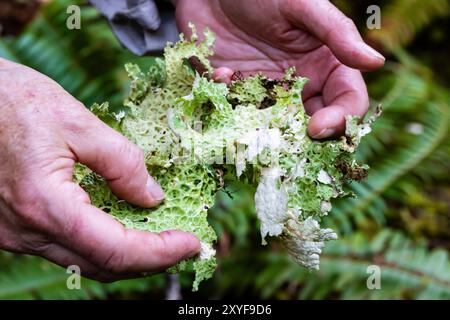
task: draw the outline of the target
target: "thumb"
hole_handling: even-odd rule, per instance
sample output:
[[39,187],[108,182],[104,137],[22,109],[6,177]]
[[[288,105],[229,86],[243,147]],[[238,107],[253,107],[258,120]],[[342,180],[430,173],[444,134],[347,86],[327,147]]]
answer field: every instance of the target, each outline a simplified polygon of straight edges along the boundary
[[347,17],[332,4],[327,0],[316,0],[314,1],[304,0],[283,1],[281,9],[282,13],[292,24],[309,32],[329,47],[335,56],[344,64],[350,67],[362,70],[371,70],[379,68],[384,64],[385,58],[379,53],[365,43],[352,20]]
[[120,134],[106,125],[93,115],[91,120],[86,124],[82,133],[68,139],[72,150],[80,163],[84,164],[107,180],[108,184],[112,191],[116,196],[133,204],[143,207],[152,207],[160,203],[164,198],[164,192],[157,182],[148,174],[144,159],[143,151]]
[[216,69],[213,74],[212,77],[213,80],[218,83],[224,83],[228,85],[232,80],[234,73],[235,72],[231,69],[226,67],[221,67],[217,69]]

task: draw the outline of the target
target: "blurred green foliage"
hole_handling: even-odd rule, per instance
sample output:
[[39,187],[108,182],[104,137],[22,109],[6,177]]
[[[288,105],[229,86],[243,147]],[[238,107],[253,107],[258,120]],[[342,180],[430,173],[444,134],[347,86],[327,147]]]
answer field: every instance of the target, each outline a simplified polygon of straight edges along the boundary
[[[340,239],[331,243],[325,248],[320,271],[309,271],[292,262],[281,246],[275,242],[268,247],[262,247],[252,200],[253,191],[242,185],[232,185],[227,193],[219,194],[216,206],[211,209],[210,220],[220,238],[218,243],[219,267],[214,278],[201,286],[200,291],[194,294],[189,291],[191,276],[184,274],[180,278],[184,296],[190,298],[246,297],[288,299],[381,299],[450,298],[450,261],[448,255],[450,248],[450,95],[448,87],[450,71],[442,62],[448,63],[448,56],[434,48],[448,47],[449,39],[447,33],[449,6],[448,0],[422,1],[398,0],[392,1],[359,1],[355,4],[348,1],[333,1],[356,21],[371,42],[390,56],[385,69],[366,76],[373,106],[382,103],[384,110],[382,117],[375,123],[374,132],[363,141],[357,156],[371,165],[370,175],[363,183],[348,186],[358,197],[336,202],[325,223],[339,231]],[[73,1],[52,1],[20,37],[0,40],[0,56],[21,62],[50,76],[86,105],[107,100],[119,108],[128,85],[123,68],[124,63],[130,61],[140,64],[144,69],[153,63],[153,58],[136,58],[120,47],[104,21],[83,0]],[[66,286],[67,272],[37,257],[0,253],[0,298],[80,299],[95,298],[164,298],[168,282],[163,274],[151,278],[123,281],[106,285],[83,278],[81,290],[68,290]],[[382,9],[383,28],[379,31],[364,32],[366,9],[369,4],[379,4]],[[82,5],[82,30],[68,31],[65,25],[66,6],[75,2]],[[369,290],[366,285],[369,265],[378,265],[381,269],[381,290]]]

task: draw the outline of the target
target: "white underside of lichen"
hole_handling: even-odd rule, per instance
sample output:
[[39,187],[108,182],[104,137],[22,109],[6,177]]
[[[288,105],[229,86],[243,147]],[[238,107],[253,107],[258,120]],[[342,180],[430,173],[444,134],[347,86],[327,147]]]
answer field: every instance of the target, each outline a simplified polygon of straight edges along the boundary
[[212,247],[211,245],[207,243],[201,242],[201,247],[199,255],[199,258],[202,260],[207,260],[212,258],[215,256],[216,252]]
[[283,231],[285,223],[288,217],[287,214],[287,202],[288,200],[286,191],[284,187],[279,185],[279,181],[281,174],[280,168],[276,167],[272,168],[263,168],[262,171],[260,180],[255,195],[255,204],[257,215],[261,223],[261,235],[264,244],[266,235],[273,236],[279,236]]
[[300,222],[293,220],[289,220],[287,224],[287,230],[286,234],[283,238],[283,242],[288,251],[297,263],[313,269],[319,269],[320,260],[320,256],[325,241],[338,239],[336,233],[330,229],[321,229],[318,222],[309,216],[305,221]]

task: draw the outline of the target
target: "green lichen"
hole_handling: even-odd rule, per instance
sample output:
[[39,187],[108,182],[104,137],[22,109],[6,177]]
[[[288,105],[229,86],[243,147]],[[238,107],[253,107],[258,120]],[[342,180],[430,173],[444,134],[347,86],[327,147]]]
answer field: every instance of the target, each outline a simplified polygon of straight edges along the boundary
[[[127,137],[144,151],[148,171],[161,184],[166,194],[166,200],[156,208],[148,209],[138,208],[116,198],[111,192],[102,178],[80,166],[76,170],[76,179],[89,194],[93,204],[111,214],[128,228],[157,232],[170,229],[176,229],[193,232],[202,242],[202,250],[198,257],[180,263],[168,271],[195,270],[196,276],[193,286],[196,291],[200,282],[211,277],[216,267],[214,244],[216,235],[207,221],[207,210],[213,206],[215,193],[230,181],[240,180],[256,185],[255,203],[257,214],[261,222],[261,233],[264,244],[266,236],[279,237],[295,260],[307,268],[319,268],[319,255],[325,241],[338,238],[332,230],[319,228],[320,217],[331,211],[331,199],[346,195],[342,188],[348,180],[365,176],[366,168],[357,164],[353,157],[353,153],[363,135],[369,132],[368,124],[359,124],[356,118],[348,117],[346,136],[339,140],[322,142],[310,140],[306,132],[308,117],[304,111],[300,93],[307,79],[293,76],[294,70],[289,68],[284,79],[272,80],[262,75],[234,80],[229,87],[207,79],[212,70],[208,60],[214,40],[213,34],[206,30],[204,41],[198,44],[194,29],[194,35],[189,42],[182,37],[178,43],[168,45],[165,50],[164,60],[159,59],[149,72],[144,73],[135,65],[125,66],[132,81],[129,96],[124,103],[129,112],[117,114],[110,112],[107,104],[96,105],[93,110],[100,118]],[[194,56],[207,71],[201,75],[192,71],[185,63]]]

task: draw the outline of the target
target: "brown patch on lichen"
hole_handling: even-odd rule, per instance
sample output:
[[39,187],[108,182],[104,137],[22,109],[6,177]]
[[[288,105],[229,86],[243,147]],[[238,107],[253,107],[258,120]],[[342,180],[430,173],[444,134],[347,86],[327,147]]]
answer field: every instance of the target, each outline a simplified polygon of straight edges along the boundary
[[[267,79],[262,79],[262,83],[263,87],[267,90],[266,93],[266,98],[256,107],[259,109],[265,109],[270,107],[276,104],[276,94],[274,90],[276,86],[281,86],[287,91],[291,90],[293,82],[292,80],[280,79],[271,79],[265,78]],[[243,75],[240,71],[235,71],[231,78],[230,88],[230,92],[233,92],[234,87],[245,79]],[[236,98],[233,99],[228,99],[229,103],[234,107],[240,103]]]
[[232,82],[237,81],[242,81],[244,78],[243,74],[239,71],[235,71],[231,77],[231,80]]
[[188,59],[188,60],[193,69],[195,69],[199,74],[208,78],[211,76],[208,71],[208,68],[202,63],[198,57],[194,56],[193,56]]
[[368,176],[368,172],[367,168],[361,167],[354,167],[343,161],[337,163],[336,167],[341,171],[343,175],[345,180],[349,180],[358,181],[364,180]]
[[281,81],[277,80],[275,80],[265,79],[262,84],[266,88],[267,92],[267,97],[262,101],[260,107],[258,108],[263,109],[268,108],[272,106],[276,103],[276,95],[274,91],[275,86],[281,84]]

